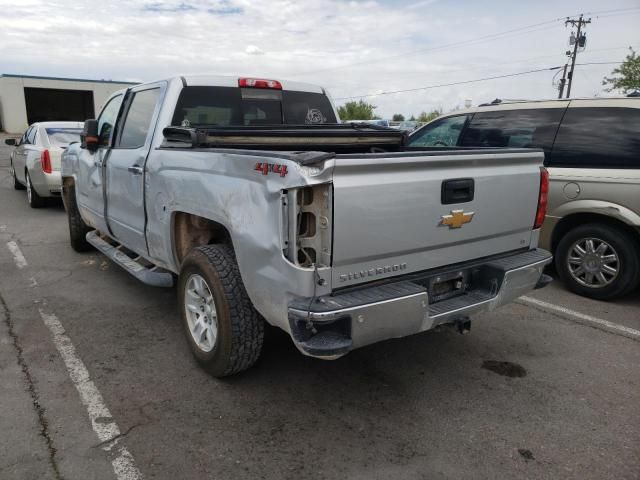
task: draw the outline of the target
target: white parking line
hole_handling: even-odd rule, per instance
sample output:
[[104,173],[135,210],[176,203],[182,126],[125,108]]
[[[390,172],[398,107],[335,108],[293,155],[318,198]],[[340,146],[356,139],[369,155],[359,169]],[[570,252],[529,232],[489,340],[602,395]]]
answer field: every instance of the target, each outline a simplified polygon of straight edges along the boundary
[[[63,326],[56,315],[45,313],[41,308],[39,312],[44,323],[52,333],[54,344],[64,362],[72,382],[78,391],[81,401],[88,413],[93,429],[101,443],[104,443],[103,450],[110,452],[115,448],[112,467],[118,480],[141,480],[143,476],[136,466],[133,457],[126,447],[118,444],[121,432],[105,403],[101,394],[92,380],[85,365],[76,353],[76,349],[70,339],[66,334]],[[6,244],[13,255],[17,268],[22,269],[28,266],[27,262],[16,242],[12,241]],[[31,276],[32,286],[38,285]]]
[[546,302],[531,297],[523,296],[519,298],[522,303],[539,307],[544,310],[549,310],[560,313],[571,319],[615,333],[619,333],[625,336],[635,339],[640,340],[640,331],[638,330],[595,317],[560,306]]
[[7,246],[14,258],[14,262],[19,269],[23,269],[27,266],[27,262],[20,249],[15,241],[7,241]]
[[40,314],[45,324],[53,334],[53,341],[67,368],[70,377],[80,396],[81,401],[86,408],[92,424],[93,429],[101,442],[105,442],[104,450],[109,451],[117,445],[116,455],[112,462],[113,469],[118,480],[135,480],[143,478],[136,466],[134,459],[126,447],[117,444],[117,438],[120,434],[120,430],[107,407],[100,392],[90,378],[88,370],[82,361],[77,355],[75,348],[56,315],[46,313],[40,308]]

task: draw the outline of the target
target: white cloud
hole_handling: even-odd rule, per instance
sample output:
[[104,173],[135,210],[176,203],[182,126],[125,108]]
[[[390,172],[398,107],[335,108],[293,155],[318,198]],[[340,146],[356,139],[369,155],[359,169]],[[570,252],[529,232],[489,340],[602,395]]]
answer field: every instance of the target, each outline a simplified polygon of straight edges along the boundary
[[[327,87],[335,98],[437,85],[564,64],[568,31],[560,21],[510,33],[504,37],[463,44],[459,42],[586,11],[603,10],[600,0],[567,0],[561,8],[550,0],[535,2],[439,2],[408,0],[177,0],[131,0],[125,4],[100,1],[0,0],[0,10],[9,13],[0,17],[0,72],[43,75],[144,81],[184,73],[210,73],[281,78],[317,83]],[[399,111],[407,115],[434,108],[452,109],[470,98],[475,104],[499,98],[546,98],[556,96],[550,80],[555,72],[544,72],[518,77],[423,90],[405,94],[379,95],[370,100],[386,118]],[[640,45],[636,27],[640,15],[628,14],[594,19],[587,29],[588,46],[577,62],[621,61],[628,51],[604,49]],[[589,96],[602,91],[601,78],[612,70],[613,65],[578,67],[572,94]],[[606,5],[607,10],[639,6],[636,0],[614,0]]]
[[249,55],[264,55],[264,51],[258,47],[254,45],[248,45],[245,50],[245,52]]

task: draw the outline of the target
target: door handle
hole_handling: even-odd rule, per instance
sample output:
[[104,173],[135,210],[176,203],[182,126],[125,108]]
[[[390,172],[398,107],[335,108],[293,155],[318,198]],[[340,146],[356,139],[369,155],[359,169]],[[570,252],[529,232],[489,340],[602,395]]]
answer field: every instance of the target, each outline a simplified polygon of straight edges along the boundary
[[475,187],[473,178],[464,178],[462,179],[450,179],[442,182],[441,193],[441,203],[445,205],[447,204],[464,203],[473,201]]
[[133,165],[128,167],[128,171],[135,175],[141,175],[143,172],[143,168],[137,165]]

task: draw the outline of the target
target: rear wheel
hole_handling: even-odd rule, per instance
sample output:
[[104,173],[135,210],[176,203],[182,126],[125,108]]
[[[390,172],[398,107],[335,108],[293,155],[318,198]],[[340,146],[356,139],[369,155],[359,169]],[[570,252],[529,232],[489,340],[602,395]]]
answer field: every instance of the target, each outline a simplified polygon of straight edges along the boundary
[[556,250],[555,261],[558,274],[569,289],[578,294],[600,300],[608,300],[625,295],[637,287],[640,280],[640,256],[638,252],[636,239],[624,230],[616,226],[600,224],[587,224],[575,228],[567,233],[561,240]]
[[41,208],[46,205],[46,199],[40,196],[33,187],[28,170],[25,173],[26,182],[27,198],[29,204],[31,208]]
[[12,162],[11,163],[11,172],[13,180],[13,186],[15,190],[24,190],[25,186],[18,181],[16,175],[15,169]]
[[87,233],[91,230],[81,218],[77,205],[76,199],[75,186],[65,187],[64,186],[63,193],[64,204],[67,212],[70,238],[70,242],[73,249],[77,252],[85,252],[90,250],[93,248],[91,244],[87,242],[86,237]]
[[181,269],[178,285],[179,304],[186,336],[192,352],[200,364],[216,377],[223,377],[240,372],[252,366],[258,359],[262,349],[264,333],[264,322],[252,305],[242,281],[232,248],[227,245],[208,245],[194,249],[185,259]]

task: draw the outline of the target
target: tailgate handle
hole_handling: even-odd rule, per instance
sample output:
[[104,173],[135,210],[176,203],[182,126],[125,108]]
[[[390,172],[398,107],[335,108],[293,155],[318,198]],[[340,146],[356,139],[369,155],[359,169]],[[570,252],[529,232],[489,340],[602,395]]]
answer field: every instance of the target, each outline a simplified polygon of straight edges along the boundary
[[452,179],[443,181],[441,191],[441,204],[453,204],[471,202],[474,198],[474,178],[464,178],[462,179]]

